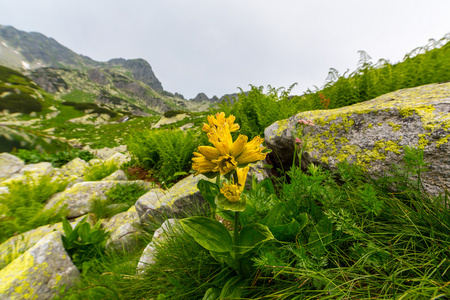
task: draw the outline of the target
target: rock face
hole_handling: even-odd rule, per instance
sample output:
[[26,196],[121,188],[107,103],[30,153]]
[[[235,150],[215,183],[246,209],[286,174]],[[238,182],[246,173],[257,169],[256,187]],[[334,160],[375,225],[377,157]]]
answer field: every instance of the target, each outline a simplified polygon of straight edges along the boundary
[[202,179],[207,179],[205,176],[201,175],[196,176],[190,175],[177,183],[162,195],[159,191],[148,193],[139,198],[135,205],[142,224],[145,225],[149,223],[161,221],[165,217],[181,217],[188,211],[198,211],[202,209],[205,202],[200,192],[197,188],[197,183]]
[[398,164],[402,159],[404,153],[403,146],[413,146],[424,150],[424,160],[429,164],[429,172],[423,174],[422,178],[426,190],[432,194],[442,193],[442,187],[450,187],[450,83],[444,83],[424,86],[393,92],[379,97],[373,100],[338,109],[302,112],[286,120],[278,121],[265,129],[265,140],[268,148],[272,149],[271,158],[275,165],[280,160],[286,170],[292,165],[294,148],[294,139],[292,133],[299,119],[310,119],[317,125],[305,128],[305,133],[309,134],[308,145],[303,157],[304,162],[319,164],[331,169],[335,168],[336,164],[345,160],[362,166],[365,170],[374,175],[386,170],[393,164]]
[[65,285],[67,289],[78,279],[80,274],[77,268],[73,264],[63,246],[60,232],[54,232],[44,237],[35,245],[0,271],[0,294],[2,299],[51,299],[59,293],[58,287]]
[[134,78],[145,83],[149,86],[156,91],[164,91],[161,82],[157,78],[154,73],[149,63],[142,59],[136,59],[126,60],[121,58],[119,59],[113,59],[107,62],[109,65],[114,66],[116,65],[121,66],[126,69],[131,71]]

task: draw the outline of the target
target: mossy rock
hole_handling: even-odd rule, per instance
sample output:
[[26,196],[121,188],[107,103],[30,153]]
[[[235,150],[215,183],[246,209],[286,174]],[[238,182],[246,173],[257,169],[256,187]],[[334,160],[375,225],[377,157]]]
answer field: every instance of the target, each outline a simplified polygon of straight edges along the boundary
[[279,121],[265,129],[266,145],[274,151],[270,155],[272,160],[275,164],[280,161],[286,171],[292,165],[294,150],[294,139],[293,132],[300,119],[311,119],[316,126],[305,128],[305,133],[309,136],[303,159],[304,167],[310,163],[318,164],[330,169],[335,169],[338,163],[345,161],[359,165],[364,170],[374,175],[382,173],[388,170],[392,164],[400,164],[404,151],[403,146],[413,146],[424,150],[425,161],[430,164],[429,171],[422,178],[426,189],[433,194],[437,194],[442,191],[442,187],[450,187],[450,83],[442,83],[401,90],[383,95],[372,100],[337,109],[302,112],[288,119]]

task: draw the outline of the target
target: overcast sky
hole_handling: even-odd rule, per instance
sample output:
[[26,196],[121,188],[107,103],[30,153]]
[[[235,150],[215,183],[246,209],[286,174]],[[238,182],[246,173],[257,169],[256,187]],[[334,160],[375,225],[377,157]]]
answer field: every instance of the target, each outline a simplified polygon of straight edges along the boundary
[[397,63],[405,54],[417,47],[426,45],[430,38],[439,39],[450,32],[450,0],[272,0],[81,0],[0,0],[0,24],[13,26],[19,30],[39,32],[56,40],[77,53],[85,55],[99,61],[106,61],[112,58],[143,58],[149,62],[166,91],[182,93],[187,98],[194,98],[200,91],[210,96],[236,92],[238,87],[248,90],[250,84],[260,86],[287,87],[296,82],[298,86],[293,90],[293,94],[299,94],[315,85],[321,87],[326,79],[329,68],[335,68],[341,73],[355,70],[359,57],[357,50],[365,50],[375,63],[381,57]]

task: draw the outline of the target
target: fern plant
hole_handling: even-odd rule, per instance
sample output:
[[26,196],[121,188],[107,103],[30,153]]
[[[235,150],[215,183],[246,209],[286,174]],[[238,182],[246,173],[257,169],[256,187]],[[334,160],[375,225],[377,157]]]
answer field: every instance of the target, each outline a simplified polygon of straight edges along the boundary
[[129,151],[137,160],[139,164],[149,170],[152,170],[154,176],[164,185],[169,186],[180,176],[186,175],[191,167],[192,154],[199,144],[204,143],[196,131],[168,130],[145,130],[134,134],[129,138],[127,143]]

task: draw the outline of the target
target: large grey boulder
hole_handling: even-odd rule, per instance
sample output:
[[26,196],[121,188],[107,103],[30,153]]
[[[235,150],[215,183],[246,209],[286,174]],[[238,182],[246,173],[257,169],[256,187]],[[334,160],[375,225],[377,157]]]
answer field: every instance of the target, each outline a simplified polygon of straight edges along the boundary
[[101,181],[124,181],[128,179],[124,171],[122,170],[118,170],[116,171],[110,175],[102,179]]
[[142,274],[148,266],[155,262],[155,248],[159,244],[163,244],[170,236],[172,234],[178,230],[182,230],[181,224],[179,220],[175,219],[168,219],[162,224],[160,228],[155,231],[151,242],[147,245],[142,254],[139,260],[137,268],[137,273]]
[[19,181],[24,183],[30,180],[39,180],[43,176],[51,174],[54,170],[50,162],[41,162],[39,163],[26,165],[7,179],[1,182],[0,186],[4,187],[13,182]]
[[53,176],[57,176],[62,178],[75,179],[77,178],[82,179],[86,170],[89,168],[89,164],[85,161],[77,157],[65,165],[60,168],[55,168],[55,169],[52,174]]
[[135,206],[132,206],[128,211],[118,214],[114,216],[105,224],[103,228],[111,234],[106,244],[106,249],[110,250],[123,251],[130,251],[135,250],[138,245],[139,237],[141,233],[139,229],[140,224],[140,220],[137,212]]
[[197,183],[202,179],[207,179],[207,177],[200,175],[195,176],[190,175],[177,183],[163,194],[159,190],[148,194],[146,194],[139,198],[135,205],[141,221],[143,225],[147,225],[148,223],[159,222],[168,217],[180,217],[185,215],[190,210],[195,212],[201,211],[204,207],[205,201],[197,187]]
[[345,160],[359,165],[370,174],[375,175],[388,170],[392,164],[400,164],[404,153],[403,146],[413,146],[423,149],[425,161],[430,164],[428,173],[423,174],[422,178],[426,190],[432,194],[439,194],[443,188],[450,186],[450,83],[428,85],[389,93],[372,100],[337,109],[302,112],[286,120],[278,121],[266,128],[265,133],[266,146],[274,151],[269,155],[274,164],[281,163],[286,171],[292,165],[294,150],[294,138],[292,134],[299,119],[311,119],[316,125],[305,128],[305,133],[309,134],[308,145],[303,157],[303,163],[319,164],[331,169],[336,169],[336,164]]
[[59,288],[65,286],[66,289],[71,287],[78,279],[80,275],[79,271],[73,264],[63,246],[60,232],[53,232],[40,240],[39,242],[0,271],[0,299],[50,299],[59,294]]
[[138,216],[143,224],[147,221],[146,218],[147,211],[150,209],[154,209],[161,206],[161,202],[160,201],[166,194],[168,192],[160,188],[153,188],[143,195],[136,201],[135,206]]
[[90,212],[91,206],[91,201],[95,198],[102,200],[107,200],[106,192],[112,188],[117,184],[128,184],[136,182],[149,189],[154,186],[152,183],[141,181],[100,181],[98,182],[81,182],[77,183],[70,188],[54,195],[48,200],[44,208],[45,210],[52,209],[58,210],[65,207],[68,211],[67,216],[69,218],[73,218],[81,216]]
[[0,181],[2,181],[10,177],[14,174],[19,172],[25,165],[25,164],[22,160],[15,156],[8,153],[0,153]]

